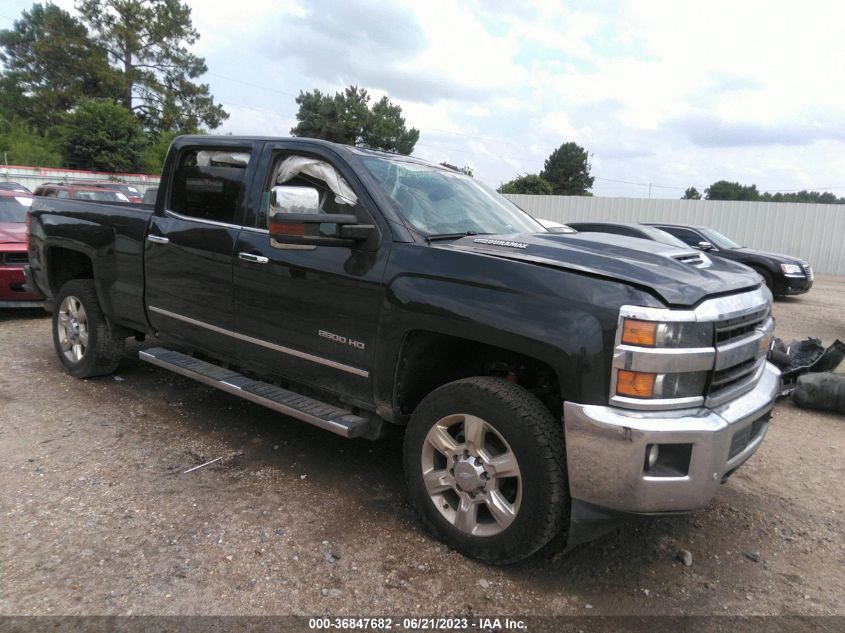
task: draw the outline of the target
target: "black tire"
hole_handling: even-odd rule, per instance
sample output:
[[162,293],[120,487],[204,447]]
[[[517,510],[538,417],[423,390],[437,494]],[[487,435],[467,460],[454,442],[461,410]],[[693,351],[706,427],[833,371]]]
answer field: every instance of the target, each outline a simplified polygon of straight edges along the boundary
[[[447,384],[430,393],[417,407],[407,428],[404,443],[404,469],[411,498],[423,521],[436,536],[461,553],[489,564],[509,564],[525,559],[539,550],[561,531],[568,521],[570,506],[562,425],[541,402],[538,398],[523,388],[502,379],[487,377],[472,377]],[[447,457],[438,449],[433,449],[427,438],[436,425],[439,430],[464,416],[475,416],[485,423],[481,443],[504,444],[504,453],[511,452],[518,465],[519,478],[491,480],[487,475],[488,460],[475,460],[485,472],[477,479],[483,487],[470,492],[462,489],[458,477],[462,477],[463,486],[470,485],[466,465],[461,472],[454,468],[463,457]],[[478,510],[478,530],[501,530],[492,534],[475,534],[456,527],[461,497],[488,498],[490,486],[500,486],[503,482],[521,491],[511,507],[516,509],[509,524],[504,525],[493,516],[490,503],[480,502],[486,507]],[[437,497],[438,508],[422,474],[428,455],[434,455],[452,475],[444,480],[444,486],[453,486]],[[459,430],[457,446],[472,446],[462,436]],[[466,428],[466,422],[458,422],[458,428]],[[452,512],[456,517],[450,520],[445,514]],[[480,523],[486,517],[489,523]]]
[[761,268],[755,268],[755,271],[763,277],[765,284],[770,291],[774,297],[775,293],[774,282],[772,274],[768,270]]
[[[58,356],[66,372],[78,379],[110,374],[114,372],[118,366],[124,350],[124,339],[115,337],[111,333],[109,325],[100,306],[93,280],[87,279],[75,279],[64,284],[56,297],[56,306],[52,316],[53,341]],[[81,333],[81,326],[77,325],[77,329],[71,335],[65,325],[68,306],[75,305],[75,301],[81,306],[85,321],[86,343],[80,347],[77,353],[71,344],[71,350],[66,350],[63,344]]]

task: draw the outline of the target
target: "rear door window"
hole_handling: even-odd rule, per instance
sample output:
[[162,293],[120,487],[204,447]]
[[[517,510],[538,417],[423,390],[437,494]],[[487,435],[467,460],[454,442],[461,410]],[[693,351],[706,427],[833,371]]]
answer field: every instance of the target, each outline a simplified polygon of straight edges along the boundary
[[243,205],[246,174],[250,159],[250,150],[219,150],[204,148],[184,150],[180,155],[173,179],[168,209],[172,212],[189,218],[233,225],[239,222]]

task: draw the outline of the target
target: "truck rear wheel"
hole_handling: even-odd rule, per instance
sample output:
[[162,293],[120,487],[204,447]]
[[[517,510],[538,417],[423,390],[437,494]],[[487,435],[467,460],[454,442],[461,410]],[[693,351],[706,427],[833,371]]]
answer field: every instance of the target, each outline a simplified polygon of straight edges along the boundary
[[111,335],[110,329],[99,303],[93,280],[85,279],[70,280],[62,286],[56,298],[56,306],[52,320],[54,345],[58,356],[65,370],[74,377],[85,378],[113,373],[119,364],[124,348],[124,340]]
[[507,564],[527,558],[548,543],[561,529],[568,518],[569,499],[562,425],[534,395],[521,387],[498,378],[474,377],[452,382],[432,392],[418,405],[406,430],[404,446],[404,468],[411,497],[422,519],[439,538],[463,554],[491,564]]

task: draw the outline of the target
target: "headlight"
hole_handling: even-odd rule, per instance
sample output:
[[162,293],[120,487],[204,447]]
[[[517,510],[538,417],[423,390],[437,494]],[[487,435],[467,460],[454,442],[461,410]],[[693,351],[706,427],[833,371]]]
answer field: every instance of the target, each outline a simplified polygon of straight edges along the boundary
[[791,264],[780,264],[781,269],[784,274],[801,274],[802,270],[799,265]]
[[702,399],[715,358],[714,339],[715,335],[714,324],[710,322],[684,321],[666,322],[626,317],[622,319],[618,345],[614,353],[615,378],[611,394],[613,398],[661,401],[675,405],[687,404],[693,407],[695,399]]
[[623,322],[623,330],[621,340],[623,344],[648,347],[687,348],[708,347],[713,345],[713,323],[686,322],[666,323],[625,318]]
[[708,372],[660,373],[640,372],[620,369],[617,373],[616,395],[626,397],[648,399],[672,399],[702,396],[707,382]]

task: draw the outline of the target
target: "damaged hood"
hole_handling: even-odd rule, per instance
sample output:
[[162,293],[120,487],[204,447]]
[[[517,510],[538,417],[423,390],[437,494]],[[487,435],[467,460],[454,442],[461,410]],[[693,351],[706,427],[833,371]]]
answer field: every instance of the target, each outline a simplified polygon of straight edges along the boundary
[[730,293],[759,286],[761,282],[759,275],[746,266],[714,258],[708,267],[698,267],[693,263],[701,254],[697,251],[677,248],[652,241],[608,234],[541,234],[488,235],[467,236],[448,243],[436,243],[436,247],[456,250],[589,274],[617,280],[649,289],[669,305],[684,306],[695,305],[709,295]]
[[0,223],[0,243],[5,244],[26,244],[26,227],[25,223]]

